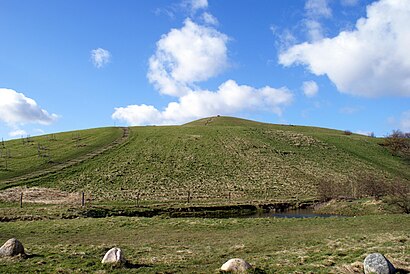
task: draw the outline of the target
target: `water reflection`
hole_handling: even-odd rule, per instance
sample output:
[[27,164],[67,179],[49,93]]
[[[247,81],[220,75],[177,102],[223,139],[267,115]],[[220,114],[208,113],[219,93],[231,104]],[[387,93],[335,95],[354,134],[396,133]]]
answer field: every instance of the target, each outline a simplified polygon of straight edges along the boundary
[[274,211],[268,212],[258,212],[254,214],[246,216],[246,218],[310,218],[319,217],[323,218],[336,217],[342,217],[341,215],[323,214],[316,214],[312,208],[305,208],[303,209],[296,209],[288,210],[281,212]]

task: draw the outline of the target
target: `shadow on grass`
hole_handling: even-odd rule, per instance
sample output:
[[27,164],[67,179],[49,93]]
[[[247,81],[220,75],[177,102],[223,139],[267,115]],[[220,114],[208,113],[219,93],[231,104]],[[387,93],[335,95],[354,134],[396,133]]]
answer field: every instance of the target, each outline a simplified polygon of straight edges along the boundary
[[38,258],[42,258],[46,257],[44,255],[36,254],[25,254],[24,258],[27,259]]
[[396,274],[409,274],[410,272],[409,270],[402,269],[398,268],[396,268]]
[[152,265],[142,264],[135,264],[127,261],[124,265],[125,268],[133,269],[144,268],[148,268],[153,267]]
[[259,274],[264,274],[268,273],[264,270],[259,268],[255,268],[253,272],[250,273]]

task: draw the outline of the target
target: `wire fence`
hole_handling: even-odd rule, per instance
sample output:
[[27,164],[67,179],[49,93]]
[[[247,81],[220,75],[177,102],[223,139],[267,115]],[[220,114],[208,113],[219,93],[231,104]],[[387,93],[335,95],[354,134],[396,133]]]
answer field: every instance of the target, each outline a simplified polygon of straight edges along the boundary
[[250,193],[245,191],[229,191],[214,193],[211,194],[199,191],[182,191],[170,193],[171,192],[153,192],[134,190],[125,190],[110,194],[109,196],[91,192],[84,191],[76,192],[64,192],[56,189],[38,188],[20,188],[5,190],[0,193],[0,201],[13,204],[17,207],[24,207],[25,205],[36,204],[62,205],[85,206],[93,205],[112,204],[145,205],[160,203],[194,204],[207,203],[222,203],[259,202],[265,202],[283,200],[299,200],[307,197],[279,197],[267,189],[259,191],[254,191]]

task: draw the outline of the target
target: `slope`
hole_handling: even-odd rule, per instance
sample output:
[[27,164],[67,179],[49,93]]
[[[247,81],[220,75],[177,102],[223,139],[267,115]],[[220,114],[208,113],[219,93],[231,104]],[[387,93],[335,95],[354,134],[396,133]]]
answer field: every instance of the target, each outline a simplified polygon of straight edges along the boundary
[[25,181],[24,184],[59,188],[66,191],[84,191],[91,194],[94,200],[128,200],[141,196],[147,200],[162,201],[185,200],[188,193],[195,200],[211,200],[232,198],[238,200],[266,199],[313,198],[317,197],[317,186],[319,182],[332,182],[347,186],[364,177],[390,182],[398,180],[408,181],[410,177],[410,170],[403,160],[394,156],[385,148],[379,145],[382,140],[358,135],[345,135],[340,131],[322,128],[266,124],[228,117],[217,116],[200,120],[181,126],[131,127],[128,141],[111,150],[90,160],[55,173]]
[[95,156],[105,151],[121,141],[125,131],[118,128],[100,128],[94,129],[69,132],[32,137],[28,137],[0,143],[0,189],[6,188],[25,180],[32,178],[40,177],[52,172],[56,172]]

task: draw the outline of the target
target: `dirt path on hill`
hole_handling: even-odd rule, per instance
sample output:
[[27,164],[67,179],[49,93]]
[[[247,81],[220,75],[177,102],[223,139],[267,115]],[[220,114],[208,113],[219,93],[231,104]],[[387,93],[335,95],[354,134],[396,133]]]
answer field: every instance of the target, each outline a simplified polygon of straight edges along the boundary
[[93,158],[123,143],[128,139],[129,135],[129,127],[122,127],[123,132],[122,136],[118,138],[109,144],[105,146],[99,148],[93,151],[76,158],[67,161],[63,163],[54,165],[44,169],[36,171],[20,176],[0,181],[0,190],[8,189],[8,188],[21,185],[21,182],[31,179],[45,176],[49,174],[56,173],[64,169],[75,165],[81,163],[85,161]]

